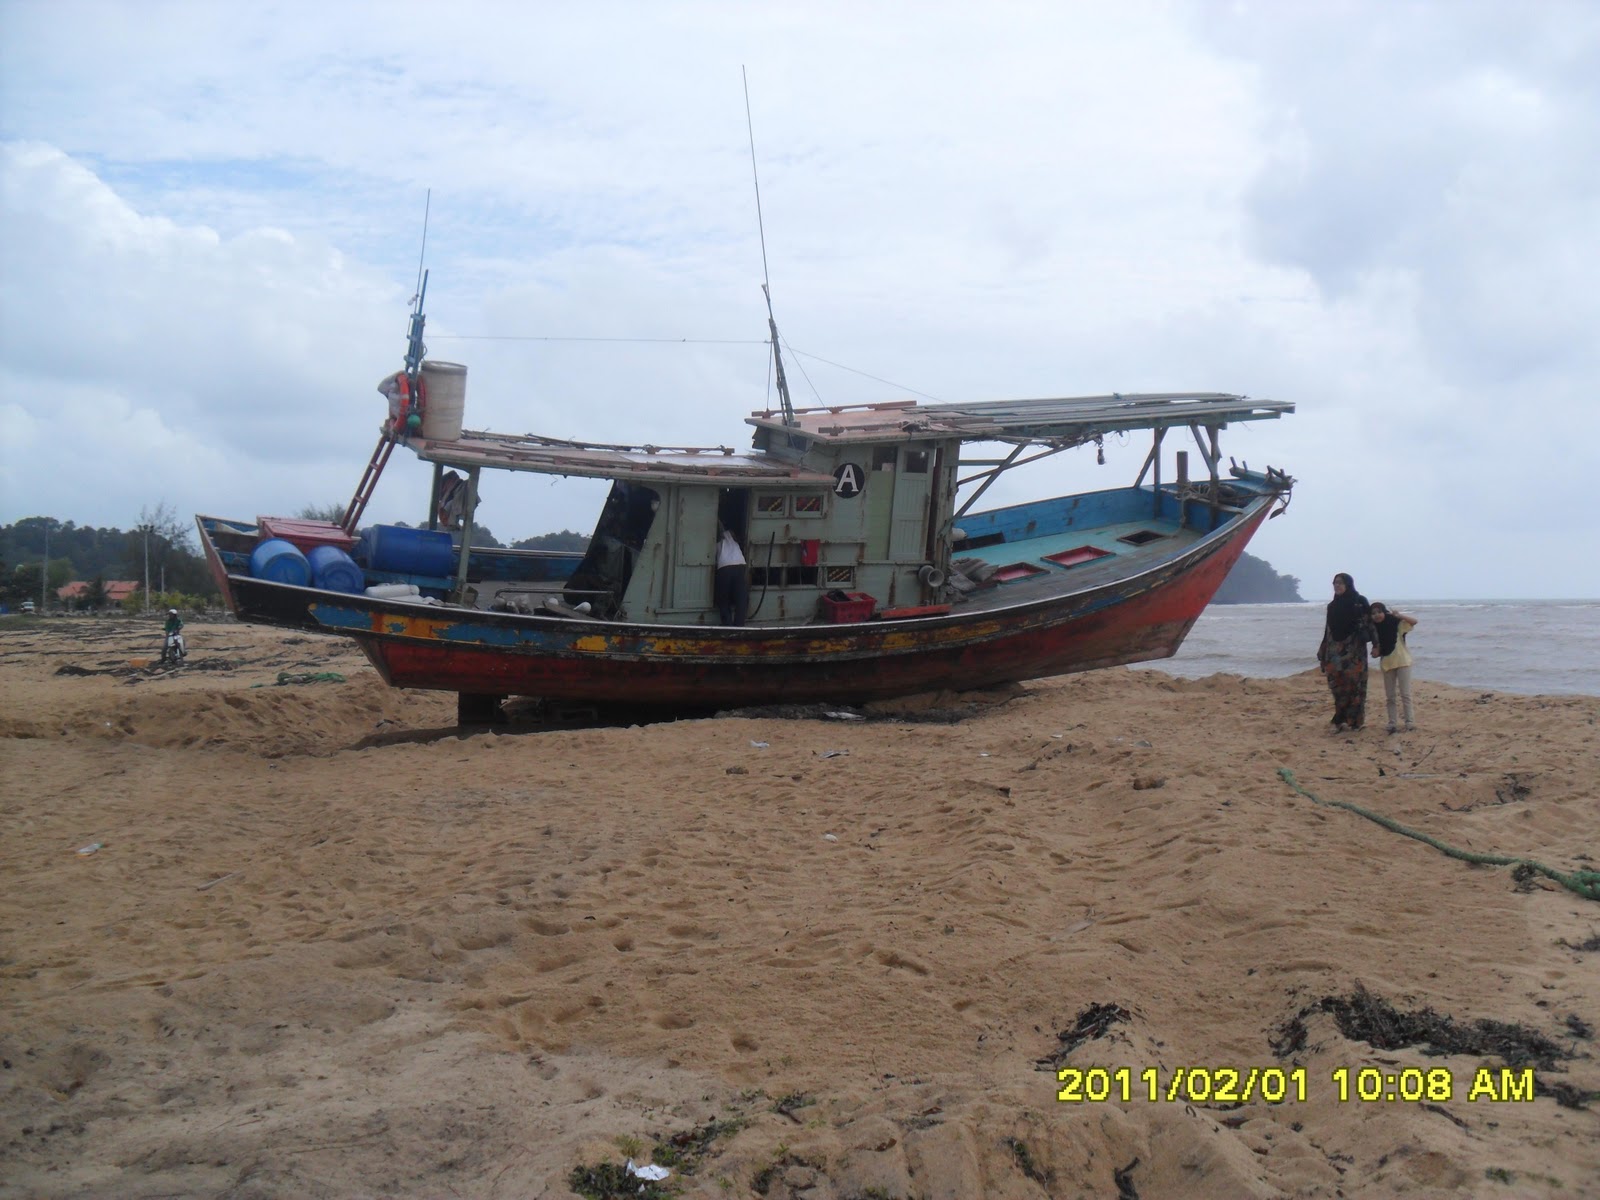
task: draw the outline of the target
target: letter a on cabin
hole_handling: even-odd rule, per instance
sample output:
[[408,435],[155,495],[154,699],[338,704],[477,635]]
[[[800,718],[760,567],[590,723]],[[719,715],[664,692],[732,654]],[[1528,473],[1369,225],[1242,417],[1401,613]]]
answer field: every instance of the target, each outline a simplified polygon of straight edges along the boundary
[[834,472],[835,484],[833,491],[842,498],[853,498],[861,492],[863,485],[861,469],[854,463],[847,462],[840,465]]

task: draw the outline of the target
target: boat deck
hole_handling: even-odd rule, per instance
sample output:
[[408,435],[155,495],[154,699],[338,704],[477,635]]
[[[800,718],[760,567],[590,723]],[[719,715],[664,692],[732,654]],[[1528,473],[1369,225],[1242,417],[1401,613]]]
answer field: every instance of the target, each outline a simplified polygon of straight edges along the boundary
[[958,544],[952,557],[978,559],[996,568],[997,586],[975,595],[967,602],[981,607],[1002,606],[1022,600],[1031,580],[1044,584],[1055,593],[1069,576],[1073,590],[1095,586],[1165,560],[1203,539],[1206,533],[1193,527],[1181,528],[1172,520],[1140,520],[1046,534],[969,548]]

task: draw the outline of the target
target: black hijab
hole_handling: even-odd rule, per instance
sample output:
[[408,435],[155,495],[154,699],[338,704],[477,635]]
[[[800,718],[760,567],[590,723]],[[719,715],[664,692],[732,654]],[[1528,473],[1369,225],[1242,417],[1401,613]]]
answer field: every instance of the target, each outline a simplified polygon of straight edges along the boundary
[[1385,607],[1383,622],[1373,621],[1373,629],[1377,637],[1381,655],[1388,656],[1394,652],[1401,636],[1401,626],[1393,611]]
[[1356,589],[1352,577],[1346,573],[1340,573],[1334,577],[1344,582],[1346,588],[1342,594],[1338,594],[1328,603],[1326,611],[1329,636],[1335,641],[1343,641],[1357,634],[1368,615],[1368,602]]

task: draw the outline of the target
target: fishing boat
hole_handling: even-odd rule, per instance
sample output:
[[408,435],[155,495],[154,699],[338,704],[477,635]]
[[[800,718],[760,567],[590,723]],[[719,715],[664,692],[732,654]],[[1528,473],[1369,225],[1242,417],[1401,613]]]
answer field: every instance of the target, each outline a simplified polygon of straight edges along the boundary
[[[1292,414],[1293,404],[1224,393],[1126,394],[965,403],[884,402],[796,409],[790,400],[768,301],[779,405],[752,412],[750,449],[600,443],[464,429],[465,368],[426,360],[421,342],[423,280],[404,368],[382,384],[390,406],[375,450],[341,522],[197,517],[204,552],[228,606],[243,621],[352,637],[391,686],[457,692],[462,722],[497,719],[508,696],[601,707],[620,705],[690,711],[787,703],[855,704],[939,689],[972,689],[1171,656],[1265,519],[1284,510],[1294,482],[1285,472],[1223,463],[1219,434],[1231,424]],[[584,551],[489,550],[471,545],[481,478],[498,471],[608,480],[611,485]],[[1146,430],[1151,447],[1131,485],[980,510],[975,504],[1002,475],[1073,449],[1102,455],[1106,437]],[[433,465],[433,490],[419,526],[359,524],[385,462],[398,447]],[[1166,435],[1190,433],[1203,468],[1190,475],[1186,448],[1163,476]],[[715,587],[725,533],[738,548],[732,604]]]

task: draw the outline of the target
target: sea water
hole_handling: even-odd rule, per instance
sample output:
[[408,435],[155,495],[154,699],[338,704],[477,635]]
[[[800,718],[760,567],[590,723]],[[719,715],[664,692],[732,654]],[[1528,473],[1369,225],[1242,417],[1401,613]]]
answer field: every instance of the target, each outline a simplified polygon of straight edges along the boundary
[[[1411,601],[1382,597],[1391,608],[1417,618],[1418,624],[1408,637],[1414,678],[1458,686],[1530,694],[1600,694],[1600,600],[1472,601]],[[1323,603],[1290,604],[1211,605],[1204,611],[1175,657],[1144,665],[1190,679],[1223,672],[1258,677],[1283,677],[1313,668],[1326,617]]]

